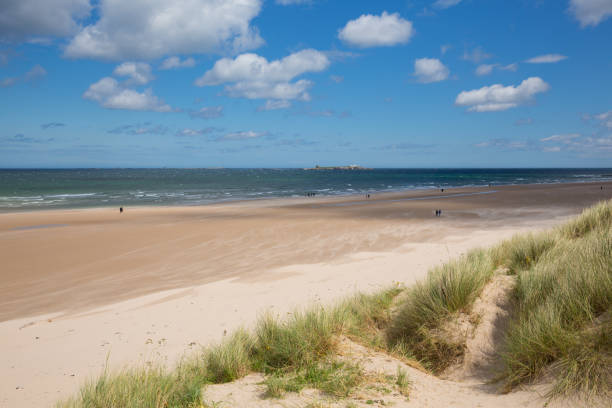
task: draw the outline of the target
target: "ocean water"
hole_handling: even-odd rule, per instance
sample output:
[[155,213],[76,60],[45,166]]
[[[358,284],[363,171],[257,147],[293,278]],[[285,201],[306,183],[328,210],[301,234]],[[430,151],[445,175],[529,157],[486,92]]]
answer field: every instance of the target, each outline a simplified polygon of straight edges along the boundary
[[62,208],[108,207],[154,205],[199,205],[226,201],[281,197],[299,197],[311,192],[325,196],[450,187],[547,183],[582,182],[612,180],[612,169],[385,169],[363,170],[327,170],[311,171],[298,169],[62,169],[52,170],[0,170],[0,212]]

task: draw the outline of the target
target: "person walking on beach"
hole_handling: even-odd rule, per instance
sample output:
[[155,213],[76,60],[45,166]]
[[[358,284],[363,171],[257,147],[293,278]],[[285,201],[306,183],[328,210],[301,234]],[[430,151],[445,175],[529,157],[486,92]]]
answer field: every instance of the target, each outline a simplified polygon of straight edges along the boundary
[[121,214],[123,211],[123,207],[120,207],[119,210]]

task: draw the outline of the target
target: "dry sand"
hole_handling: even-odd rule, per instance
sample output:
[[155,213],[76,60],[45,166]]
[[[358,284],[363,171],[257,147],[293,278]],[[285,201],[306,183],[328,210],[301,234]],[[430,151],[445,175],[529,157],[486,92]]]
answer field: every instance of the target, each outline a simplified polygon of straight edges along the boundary
[[[122,215],[115,209],[63,210],[0,214],[0,382],[0,407],[52,406],[54,402],[75,392],[82,382],[99,374],[107,363],[111,369],[159,360],[174,364],[188,349],[220,339],[224,332],[252,324],[260,312],[270,309],[282,315],[296,306],[331,301],[359,290],[372,290],[398,281],[408,285],[424,276],[429,268],[476,246],[489,246],[520,231],[549,228],[597,201],[612,198],[612,184],[581,184],[515,186],[383,194],[367,199],[359,197],[272,200],[197,207],[128,208]],[[444,210],[441,218],[433,217],[436,208]],[[458,386],[447,382],[450,394]],[[436,385],[435,393],[447,392]]]

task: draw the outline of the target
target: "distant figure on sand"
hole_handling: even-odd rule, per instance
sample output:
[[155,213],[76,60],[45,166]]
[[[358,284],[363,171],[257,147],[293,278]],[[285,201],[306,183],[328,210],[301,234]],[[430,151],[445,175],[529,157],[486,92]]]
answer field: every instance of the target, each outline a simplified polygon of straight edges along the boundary
[[123,207],[120,207],[119,210],[121,214],[123,211]]
[[444,188],[441,188],[441,192],[444,192]]

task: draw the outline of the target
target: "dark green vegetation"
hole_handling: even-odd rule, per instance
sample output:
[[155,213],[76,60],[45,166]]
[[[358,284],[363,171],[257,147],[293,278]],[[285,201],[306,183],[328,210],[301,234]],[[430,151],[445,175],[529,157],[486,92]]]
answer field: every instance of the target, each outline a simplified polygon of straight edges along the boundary
[[[199,407],[202,402],[202,389],[205,385],[236,380],[253,371],[265,372],[267,395],[274,398],[309,387],[317,388],[332,396],[345,397],[363,381],[362,368],[337,359],[339,336],[346,336],[367,346],[386,350],[392,354],[415,359],[436,374],[455,362],[464,351],[466,339],[452,335],[448,325],[461,314],[470,316],[471,307],[495,273],[514,274],[517,280],[512,293],[512,319],[507,329],[505,343],[499,345],[505,364],[504,372],[500,374],[508,391],[517,385],[535,381],[550,373],[555,380],[549,396],[574,395],[609,397],[612,391],[612,204],[610,200],[586,210],[581,216],[550,232],[517,236],[488,250],[474,250],[459,259],[432,270],[427,279],[404,292],[396,287],[371,295],[357,295],[329,308],[318,307],[292,314],[290,318],[282,321],[269,314],[259,320],[253,333],[240,330],[221,343],[186,359],[173,371],[152,367],[103,374],[99,379],[84,386],[77,397],[58,406],[65,407]],[[408,393],[409,380],[405,372],[398,371],[397,386]]]

